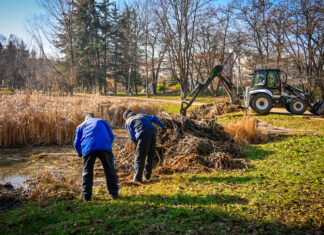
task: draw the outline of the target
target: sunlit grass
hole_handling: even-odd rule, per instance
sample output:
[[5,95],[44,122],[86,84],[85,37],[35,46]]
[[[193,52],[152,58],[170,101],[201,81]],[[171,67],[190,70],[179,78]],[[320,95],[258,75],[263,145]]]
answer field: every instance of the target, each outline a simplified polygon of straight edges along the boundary
[[270,143],[248,147],[245,151],[246,157],[249,161],[250,168],[246,170],[222,171],[212,174],[181,174],[156,176],[148,183],[136,186],[121,186],[121,198],[113,202],[106,193],[105,186],[97,187],[94,191],[94,201],[87,205],[77,198],[71,201],[53,202],[48,201],[40,204],[29,204],[23,207],[0,214],[0,233],[18,233],[22,231],[26,233],[52,233],[67,234],[72,232],[101,234],[106,233],[124,234],[137,233],[183,233],[194,231],[204,233],[226,233],[231,230],[241,233],[291,233],[296,232],[301,233],[319,231],[324,222],[323,205],[323,181],[324,157],[322,149],[324,142],[324,136],[303,135],[305,136],[283,137]]

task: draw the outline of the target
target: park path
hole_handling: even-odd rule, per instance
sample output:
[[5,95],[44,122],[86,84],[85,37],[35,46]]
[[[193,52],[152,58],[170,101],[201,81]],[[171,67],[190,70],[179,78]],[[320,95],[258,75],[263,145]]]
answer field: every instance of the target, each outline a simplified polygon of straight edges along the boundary
[[[181,104],[182,101],[180,100],[162,99],[160,98],[146,98],[138,97],[126,96],[128,97],[120,96],[108,96],[109,98],[122,99],[127,99],[136,100],[152,102],[159,102],[170,103]],[[208,103],[200,102],[194,102],[193,105],[203,105]]]

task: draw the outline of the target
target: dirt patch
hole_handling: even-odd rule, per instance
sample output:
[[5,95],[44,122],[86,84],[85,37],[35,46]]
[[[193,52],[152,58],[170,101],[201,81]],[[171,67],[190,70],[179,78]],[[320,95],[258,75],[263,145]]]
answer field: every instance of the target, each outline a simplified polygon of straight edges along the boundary
[[0,211],[2,211],[13,208],[17,207],[22,204],[20,197],[22,191],[21,187],[20,189],[16,189],[9,183],[5,183],[7,184],[0,184]]

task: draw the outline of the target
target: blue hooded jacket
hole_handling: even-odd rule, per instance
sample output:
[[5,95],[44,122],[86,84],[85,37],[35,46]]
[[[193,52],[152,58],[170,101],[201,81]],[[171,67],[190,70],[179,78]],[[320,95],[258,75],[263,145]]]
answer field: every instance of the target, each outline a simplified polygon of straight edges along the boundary
[[138,141],[138,140],[142,133],[146,131],[151,131],[149,130],[156,132],[156,127],[151,123],[153,122],[157,124],[163,129],[165,129],[165,128],[161,120],[154,115],[137,114],[135,113],[130,112],[128,116],[128,118],[125,124],[125,128],[129,137],[134,141]]
[[96,118],[92,118],[85,121],[78,126],[76,130],[76,137],[73,144],[78,156],[81,157],[95,151],[100,150],[104,150],[112,152],[112,143],[114,139],[113,133],[107,121],[100,119]]

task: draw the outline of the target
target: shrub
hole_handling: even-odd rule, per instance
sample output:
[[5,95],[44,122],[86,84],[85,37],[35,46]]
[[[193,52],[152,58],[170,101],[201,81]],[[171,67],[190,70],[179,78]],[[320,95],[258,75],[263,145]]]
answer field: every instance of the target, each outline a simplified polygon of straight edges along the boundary
[[169,86],[168,88],[169,90],[176,91],[180,91],[180,84],[175,84],[177,85]]
[[165,91],[165,85],[161,83],[158,83],[157,86],[157,91],[160,92]]

